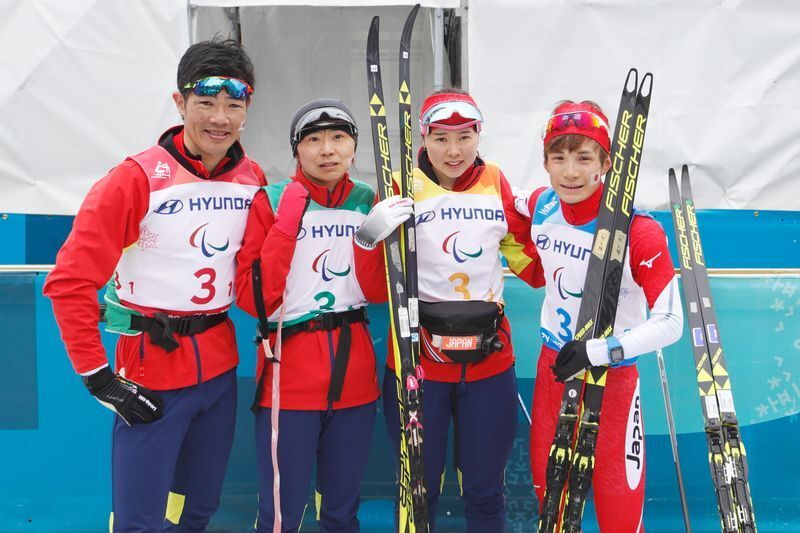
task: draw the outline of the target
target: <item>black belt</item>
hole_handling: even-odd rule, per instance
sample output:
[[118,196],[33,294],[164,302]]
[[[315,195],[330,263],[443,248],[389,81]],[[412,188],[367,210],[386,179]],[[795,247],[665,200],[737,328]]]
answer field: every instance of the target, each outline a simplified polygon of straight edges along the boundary
[[[299,332],[328,331],[341,328],[341,331],[335,354],[335,359],[328,394],[328,402],[334,402],[340,399],[350,354],[351,335],[350,324],[357,323],[369,323],[365,308],[337,313],[325,313],[306,321],[283,328],[281,334],[287,337]],[[262,288],[261,261],[257,258],[253,263],[251,269],[252,282],[254,293],[254,301],[258,318],[256,343],[260,344],[263,338],[267,338],[264,334],[268,331],[266,308],[264,304]],[[257,385],[255,397],[251,410],[256,414],[260,408],[259,401],[263,390],[264,380],[267,373],[265,366]],[[267,362],[279,362],[281,361],[267,358]]]
[[[354,310],[336,313],[325,313],[306,321],[283,328],[281,332],[283,338],[287,338],[292,335],[300,332],[329,331],[341,328],[334,359],[334,363],[327,398],[330,403],[340,399],[350,355],[351,341],[351,333],[350,324],[361,323],[370,323],[365,308]],[[254,413],[259,409],[258,402],[261,396],[266,372],[266,367],[260,377],[253,406]],[[256,340],[258,345],[263,337],[260,323],[258,327],[259,334]],[[272,359],[268,362],[280,362]]]
[[155,314],[151,317],[136,315],[130,315],[130,329],[147,333],[153,343],[170,352],[178,348],[180,344],[173,335],[189,336],[201,333],[225,321],[228,316],[227,311],[211,315],[198,315],[179,317],[170,317],[161,312]]

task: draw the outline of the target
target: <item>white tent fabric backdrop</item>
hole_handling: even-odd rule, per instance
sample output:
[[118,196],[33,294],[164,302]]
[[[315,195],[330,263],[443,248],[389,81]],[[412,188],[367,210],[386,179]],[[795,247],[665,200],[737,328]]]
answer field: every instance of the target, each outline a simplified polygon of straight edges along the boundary
[[[554,102],[564,98],[597,100],[613,120],[628,67],[654,72],[655,81],[637,201],[644,208],[664,208],[667,203],[666,168],[691,163],[697,204],[704,208],[799,209],[800,197],[800,12],[794,0],[729,1],[693,0],[596,0],[473,0],[457,11],[468,19],[469,87],[488,119],[480,152],[500,164],[514,186],[529,188],[547,184],[541,161],[540,129]],[[39,214],[74,214],[91,185],[124,157],[150,146],[162,131],[179,120],[171,99],[177,62],[189,43],[189,4],[197,14],[197,40],[230,31],[221,6],[272,5],[241,8],[242,40],[257,64],[257,92],[243,140],[249,153],[262,164],[274,180],[287,176],[292,170],[286,131],[294,109],[313,97],[330,96],[345,99],[357,115],[361,130],[355,176],[375,182],[366,99],[364,49],[370,16],[381,14],[384,91],[395,140],[397,41],[410,0],[393,1],[394,7],[373,7],[378,0],[281,2],[186,0],[0,0],[0,191],[0,212]],[[412,54],[414,108],[433,86],[432,10],[424,9],[416,24]],[[455,7],[457,0],[423,1],[428,7]]]
[[179,118],[169,94],[174,90],[177,63],[188,43],[187,7],[184,0],[115,1],[101,0],[0,0],[0,196],[0,211],[33,214],[74,214],[92,184],[126,156],[143,150],[155,142],[159,134]]
[[668,206],[667,168],[690,163],[697,206],[704,208],[733,208],[791,210],[800,208],[800,5],[794,0],[709,1],[685,0],[605,0],[591,1],[471,0],[469,12],[469,87],[484,112],[487,123],[481,147],[487,157],[498,162],[514,185],[528,189],[549,184],[542,163],[541,130],[555,103],[562,99],[595,100],[604,108],[610,120],[615,120],[624,81],[629,67],[654,74],[654,86],[637,194],[637,205],[651,209]]
[[[270,181],[279,181],[293,174],[295,167],[289,144],[289,126],[296,109],[314,98],[326,97],[342,99],[354,113],[359,129],[359,139],[355,165],[351,173],[354,177],[375,184],[375,175],[366,78],[366,38],[372,15],[380,15],[381,67],[390,141],[395,164],[399,164],[398,81],[399,40],[409,7],[382,7],[366,9],[349,7],[281,7],[246,7],[240,10],[242,41],[256,65],[256,84],[254,100],[248,112],[247,126],[242,141],[248,153],[262,165]],[[411,43],[412,115],[418,116],[422,96],[433,89],[432,10],[423,8],[418,15]],[[201,9],[198,24],[198,39],[209,38],[200,32],[203,13]]]

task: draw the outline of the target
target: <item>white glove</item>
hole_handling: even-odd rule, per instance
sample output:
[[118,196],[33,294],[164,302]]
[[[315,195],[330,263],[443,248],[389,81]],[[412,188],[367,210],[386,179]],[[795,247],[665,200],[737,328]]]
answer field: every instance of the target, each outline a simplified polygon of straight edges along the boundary
[[402,198],[398,196],[391,196],[374,205],[356,233],[355,237],[358,244],[367,248],[373,248],[413,214],[413,200],[409,198]]

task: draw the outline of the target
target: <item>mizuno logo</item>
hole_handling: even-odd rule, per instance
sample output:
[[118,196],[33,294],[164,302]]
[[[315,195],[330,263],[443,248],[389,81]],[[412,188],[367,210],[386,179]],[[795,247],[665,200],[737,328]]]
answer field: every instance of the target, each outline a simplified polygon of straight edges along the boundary
[[653,265],[653,263],[656,259],[662,255],[662,252],[658,252],[656,255],[648,260],[644,260],[640,262],[640,266],[645,266],[652,269]]

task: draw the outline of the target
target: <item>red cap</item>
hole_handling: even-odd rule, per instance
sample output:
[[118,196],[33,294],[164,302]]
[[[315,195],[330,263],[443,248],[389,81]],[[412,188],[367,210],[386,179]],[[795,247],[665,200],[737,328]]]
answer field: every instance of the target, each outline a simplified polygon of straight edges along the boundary
[[603,147],[606,152],[610,152],[610,142],[608,120],[606,116],[600,108],[587,102],[578,103],[572,102],[565,102],[558,106],[548,120],[543,133],[543,143],[545,147],[553,139],[563,135],[574,134],[587,137],[595,141]]
[[453,93],[439,93],[428,96],[423,102],[420,113],[420,128],[423,135],[427,134],[431,127],[446,129],[459,129],[469,126],[474,126],[476,131],[480,131],[483,120],[482,115],[473,98],[469,94]]

